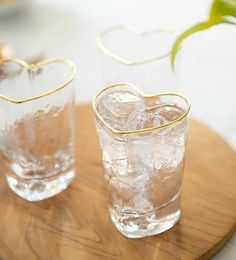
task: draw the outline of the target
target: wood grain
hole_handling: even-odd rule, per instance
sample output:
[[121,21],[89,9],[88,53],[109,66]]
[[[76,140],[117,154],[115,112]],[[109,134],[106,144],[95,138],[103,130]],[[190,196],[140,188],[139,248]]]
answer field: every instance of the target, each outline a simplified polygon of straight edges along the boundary
[[220,136],[204,125],[194,120],[191,120],[184,180],[184,188],[182,202],[182,216],[180,222],[172,229],[160,235],[142,239],[133,240],[123,237],[112,224],[107,211],[107,200],[105,188],[103,181],[103,172],[100,153],[95,132],[92,110],[88,105],[77,107],[77,177],[67,190],[53,198],[41,202],[33,203],[25,201],[9,190],[2,175],[0,179],[0,259],[6,260],[10,259],[28,260],[41,259],[45,260],[76,259],[191,259],[210,259],[226,242],[235,229],[236,215],[236,154],[225,142]]

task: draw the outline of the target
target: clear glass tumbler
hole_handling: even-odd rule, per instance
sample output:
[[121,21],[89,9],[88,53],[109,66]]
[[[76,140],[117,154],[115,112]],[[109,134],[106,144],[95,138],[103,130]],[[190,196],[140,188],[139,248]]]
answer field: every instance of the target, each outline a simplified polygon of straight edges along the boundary
[[139,31],[131,26],[123,25],[118,25],[106,29],[99,34],[96,39],[96,43],[101,55],[101,68],[103,75],[105,86],[117,82],[131,82],[139,86],[147,93],[154,93],[164,91],[176,91],[178,86],[178,79],[172,68],[170,61],[170,55],[172,46],[176,38],[176,34],[173,29],[166,27],[162,27],[148,31]]
[[186,98],[177,93],[165,93],[149,96],[142,93],[134,85],[121,83],[109,86],[101,91],[94,99],[93,106],[95,113],[97,131],[103,156],[103,161],[105,172],[105,178],[107,185],[110,201],[109,209],[112,220],[119,231],[124,235],[130,238],[136,238],[158,234],[172,227],[180,219],[180,199],[182,187],[182,178],[184,169],[185,151],[188,127],[188,115],[190,106]]
[[17,194],[23,198],[30,201],[36,201],[48,198],[66,189],[69,184],[75,175],[74,158],[74,89],[72,82],[75,76],[76,70],[74,65],[71,61],[62,59],[54,59],[48,60],[35,64],[29,64],[21,60],[12,58],[0,60],[0,114],[1,118],[0,125],[0,150],[3,156],[5,164],[5,174],[9,187]]

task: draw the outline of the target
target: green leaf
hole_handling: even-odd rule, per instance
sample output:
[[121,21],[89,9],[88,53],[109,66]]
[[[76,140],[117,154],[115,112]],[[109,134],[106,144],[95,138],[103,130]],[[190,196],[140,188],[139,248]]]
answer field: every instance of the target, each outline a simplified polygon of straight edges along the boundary
[[236,0],[214,0],[210,11],[209,20],[212,20],[218,17],[233,16],[235,17],[236,15]]
[[204,30],[205,30],[215,25],[223,22],[223,20],[221,18],[220,20],[208,21],[197,24],[187,30],[178,37],[174,44],[172,48],[171,57],[171,63],[173,68],[174,68],[174,64],[176,56],[182,44],[182,43],[186,38],[194,33]]
[[236,17],[236,0],[214,0],[211,7],[208,21],[203,22],[199,23],[188,29],[178,37],[174,44],[172,48],[171,57],[171,63],[174,70],[174,64],[177,53],[181,46],[183,41],[192,34],[200,31],[208,29],[213,26],[223,23],[232,24],[236,25],[236,23],[233,22],[228,19],[228,17]]

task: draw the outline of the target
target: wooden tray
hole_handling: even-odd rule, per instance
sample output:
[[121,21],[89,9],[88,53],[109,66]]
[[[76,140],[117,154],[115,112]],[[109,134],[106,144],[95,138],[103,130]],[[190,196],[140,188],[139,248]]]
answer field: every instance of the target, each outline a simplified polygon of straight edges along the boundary
[[0,177],[0,259],[11,259],[28,260],[41,259],[45,260],[104,259],[187,259],[208,259],[223,247],[235,229],[236,215],[236,154],[224,141],[221,137],[204,125],[194,120],[191,120],[187,156],[182,204],[182,218],[176,226],[163,234],[148,238],[133,240],[125,238],[116,230],[109,217],[107,209],[107,198],[103,181],[103,172],[100,154],[94,126],[94,120],[90,106],[86,105],[77,107],[77,121],[78,125],[77,142],[78,174],[71,186],[64,192],[55,197],[42,202],[32,203],[25,201],[10,191],[5,182],[3,177]]

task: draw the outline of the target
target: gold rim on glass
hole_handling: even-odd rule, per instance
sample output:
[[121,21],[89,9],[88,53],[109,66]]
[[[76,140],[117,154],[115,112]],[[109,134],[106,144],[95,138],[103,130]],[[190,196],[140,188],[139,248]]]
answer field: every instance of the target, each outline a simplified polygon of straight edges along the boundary
[[59,62],[59,63],[63,63],[68,65],[71,69],[71,74],[68,80],[66,81],[62,84],[56,87],[51,90],[39,95],[28,98],[22,99],[19,100],[10,98],[4,95],[0,95],[0,99],[11,102],[12,103],[18,104],[31,101],[36,100],[41,98],[52,94],[64,88],[68,85],[74,80],[76,73],[76,68],[75,64],[71,61],[66,59],[58,59],[60,58],[52,59],[48,59],[34,64],[30,64],[25,61],[15,58],[7,58],[5,59],[0,59],[0,66],[4,63],[12,62],[22,66],[23,67],[29,69],[29,70],[38,69],[46,65]]
[[118,29],[122,29],[130,32],[137,35],[141,36],[145,36],[162,32],[170,33],[174,33],[176,32],[172,29],[167,27],[159,28],[147,31],[139,31],[133,27],[125,25],[119,25],[111,27],[110,27],[98,34],[96,38],[96,42],[97,46],[101,52],[110,58],[119,62],[126,65],[131,66],[137,65],[144,64],[158,60],[159,60],[168,56],[171,54],[171,51],[162,55],[161,55],[151,58],[138,61],[131,61],[124,58],[114,53],[104,46],[102,39],[103,36],[110,32]]
[[[152,95],[149,95],[144,93],[137,88],[134,84],[128,83],[114,83],[116,84],[111,84],[106,87],[99,92],[94,98],[92,103],[95,114],[97,117],[108,130],[114,134],[119,135],[136,134],[140,134],[150,132],[156,130],[162,129],[168,127],[169,127],[183,120],[188,114],[190,110],[191,106],[187,98],[180,94],[175,92],[164,92]],[[157,98],[163,96],[174,96],[179,97],[186,102],[187,106],[187,108],[185,112],[178,118],[166,124],[159,126],[148,128],[140,129],[138,130],[120,131],[110,126],[102,117],[97,110],[96,105],[97,100],[101,94],[112,88],[116,87],[120,87],[118,86],[127,86],[131,87],[136,90],[138,94],[142,97],[147,98]]]

